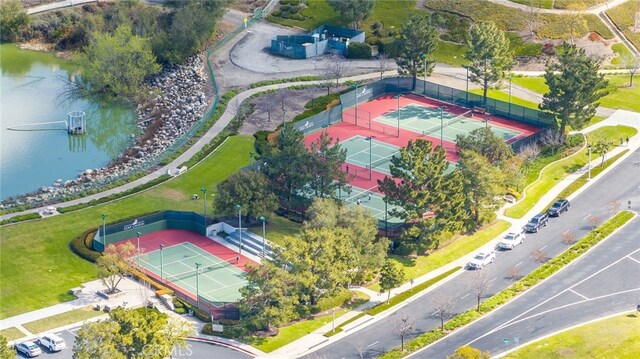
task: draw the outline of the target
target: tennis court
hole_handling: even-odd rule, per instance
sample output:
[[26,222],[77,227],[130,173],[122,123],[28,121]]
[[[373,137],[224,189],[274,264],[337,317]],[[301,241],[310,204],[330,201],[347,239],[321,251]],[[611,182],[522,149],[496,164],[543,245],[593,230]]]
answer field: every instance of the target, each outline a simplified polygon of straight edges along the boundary
[[374,119],[374,121],[387,125],[394,126],[400,125],[400,128],[423,135],[438,138],[441,136],[441,123],[442,125],[442,138],[446,141],[455,142],[457,135],[465,135],[474,130],[479,128],[488,127],[499,137],[507,141],[516,137],[522,134],[522,132],[512,129],[500,126],[490,121],[480,120],[471,118],[471,110],[459,115],[447,112],[445,108],[442,112],[436,108],[427,107],[412,103],[399,108]]
[[[370,169],[390,175],[389,165],[392,157],[399,154],[399,147],[383,142],[375,140],[375,136],[367,137],[357,135],[339,143],[342,147],[347,150],[347,154],[346,163],[354,165],[363,168],[368,172]],[[347,172],[360,176],[358,172],[359,168],[345,166]]]
[[349,186],[345,191],[340,191],[338,194],[338,198],[352,205],[358,205],[370,210],[372,215],[380,221],[387,221],[389,225],[396,225],[404,222],[400,219],[389,215],[384,216],[386,212],[399,207],[392,205],[385,205],[382,194],[374,191],[377,187],[377,186],[368,190],[353,186]]
[[199,296],[217,306],[221,306],[225,303],[235,302],[242,297],[238,290],[246,285],[245,272],[233,265],[239,261],[239,257],[224,260],[208,252],[189,242],[183,242],[169,246],[165,246],[161,249],[145,253],[140,256],[140,266],[147,271],[172,287],[176,286],[190,293],[195,297]]

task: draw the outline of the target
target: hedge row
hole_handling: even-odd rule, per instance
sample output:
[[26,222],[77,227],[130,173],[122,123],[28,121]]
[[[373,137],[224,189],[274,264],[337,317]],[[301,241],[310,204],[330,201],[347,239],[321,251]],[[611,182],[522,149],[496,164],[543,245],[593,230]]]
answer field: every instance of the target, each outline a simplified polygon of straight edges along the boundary
[[254,83],[250,85],[250,88],[256,88],[276,84],[286,83],[291,82],[312,81],[316,81],[321,80],[321,77],[316,75],[310,75],[306,76],[302,76],[290,78],[259,81]]
[[446,332],[442,332],[438,329],[434,329],[407,342],[405,346],[406,350],[403,354],[398,347],[380,357],[387,359],[400,358],[407,354],[422,348],[445,336],[449,332],[468,324],[506,302],[522,292],[544,280],[583,254],[590,248],[604,239],[617,229],[633,218],[634,214],[629,211],[624,211],[617,214],[607,222],[595,229],[582,239],[556,257],[538,268],[510,287],[491,297],[481,304],[479,311],[472,309],[454,317],[445,324]]
[[97,228],[92,228],[85,231],[81,234],[73,239],[69,244],[69,248],[77,255],[82,258],[88,261],[95,263],[98,257],[100,257],[101,253],[92,249],[92,241],[97,231]]
[[0,225],[3,225],[7,224],[20,222],[29,220],[38,219],[42,217],[37,213],[29,213],[27,214],[19,215],[11,218],[0,221]]

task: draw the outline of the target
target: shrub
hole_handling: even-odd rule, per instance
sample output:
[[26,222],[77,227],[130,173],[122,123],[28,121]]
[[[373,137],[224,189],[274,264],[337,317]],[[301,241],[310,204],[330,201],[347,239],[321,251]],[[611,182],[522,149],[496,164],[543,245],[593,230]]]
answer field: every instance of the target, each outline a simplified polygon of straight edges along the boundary
[[184,308],[183,302],[174,297],[172,301],[175,308]]
[[175,313],[180,314],[185,314],[186,312],[185,308],[183,307],[176,307],[174,311]]
[[370,35],[372,36],[367,36],[365,42],[371,45],[379,45],[377,44],[381,41],[380,40],[377,36]]
[[76,237],[69,243],[69,247],[75,254],[84,259],[91,262],[95,262],[101,256],[100,252],[94,250],[86,245],[87,238],[92,239],[98,229],[94,229],[90,229],[84,232],[80,235]]
[[382,53],[386,54],[388,58],[394,58],[398,56],[399,54],[399,47],[395,40],[395,38],[385,38],[380,41],[379,46],[379,51]]
[[351,43],[348,48],[347,58],[354,59],[367,59],[371,58],[371,46],[367,43]]
[[20,215],[3,220],[0,223],[0,225],[4,225],[7,224],[20,222],[30,220],[37,219],[41,218],[39,214],[37,213],[30,213],[26,214]]
[[345,288],[341,288],[343,289],[337,294],[333,296],[325,298],[320,299],[316,305],[312,310],[313,313],[317,313],[328,310],[332,308],[340,307],[348,303],[353,297],[353,293],[349,290]]
[[571,135],[566,138],[565,145],[570,148],[580,147],[583,145],[584,141],[584,136],[581,134],[573,134],[575,135]]

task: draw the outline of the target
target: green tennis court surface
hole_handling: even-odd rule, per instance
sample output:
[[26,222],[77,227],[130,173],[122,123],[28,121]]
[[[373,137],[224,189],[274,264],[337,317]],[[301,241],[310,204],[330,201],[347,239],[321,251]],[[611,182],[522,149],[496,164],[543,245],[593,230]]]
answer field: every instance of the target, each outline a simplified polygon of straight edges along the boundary
[[[371,167],[375,171],[390,174],[389,165],[392,157],[399,154],[400,148],[391,144],[378,141],[373,138],[370,140],[362,136],[355,136],[339,143],[342,147],[347,150],[347,155],[346,162],[363,168],[368,171]],[[355,171],[346,171],[352,173]]]
[[470,118],[470,111],[462,115],[458,115],[444,111],[442,113],[442,120],[440,110],[414,104],[409,104],[396,110],[374,119],[374,121],[397,127],[398,121],[402,129],[429,136],[439,138],[441,134],[441,122],[443,125],[442,134],[443,140],[455,142],[457,135],[465,135],[476,129],[488,126],[496,135],[506,141],[520,135],[520,131],[515,130],[500,126],[480,120]]
[[[188,242],[184,242],[179,244],[165,247],[162,249],[140,255],[140,266],[155,274],[158,278],[163,277],[165,283],[170,282],[169,286],[174,285],[192,293],[195,298],[196,294],[217,306],[221,306],[226,302],[236,302],[240,297],[239,289],[246,286],[245,272],[231,264],[236,262],[235,258],[230,263]],[[199,271],[196,276],[196,263],[199,263]]]
[[385,218],[385,209],[389,211],[395,208],[400,208],[392,205],[385,205],[382,194],[373,191],[360,188],[358,187],[350,186],[344,191],[340,191],[338,194],[339,198],[352,205],[358,205],[370,210],[372,215],[380,221],[384,221],[387,220],[390,225],[394,226],[401,223],[405,223],[401,219],[388,215]]

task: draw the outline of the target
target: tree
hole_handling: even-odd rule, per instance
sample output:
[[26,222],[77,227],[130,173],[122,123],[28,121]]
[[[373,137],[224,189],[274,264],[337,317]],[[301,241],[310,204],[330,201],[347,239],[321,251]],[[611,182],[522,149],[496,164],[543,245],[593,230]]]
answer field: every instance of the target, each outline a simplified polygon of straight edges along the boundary
[[521,277],[521,273],[519,267],[515,266],[512,266],[507,272],[507,278],[512,279],[510,280],[516,281],[520,279]]
[[15,350],[14,350],[8,346],[7,341],[8,343],[7,338],[2,335],[0,335],[0,359],[14,359],[15,357]]
[[601,157],[601,167],[604,163],[605,157],[606,155],[610,150],[613,144],[605,139],[599,139],[593,146],[592,151],[593,149],[593,153]]
[[490,285],[490,281],[489,280],[486,272],[481,270],[477,270],[471,274],[471,279],[470,288],[475,297],[477,301],[477,306],[476,310],[480,312],[480,304],[481,300],[485,293],[488,289]]
[[553,155],[555,155],[557,149],[561,147],[564,143],[564,133],[556,131],[553,129],[549,128],[544,130],[542,134],[539,138],[540,143],[550,149]]
[[471,35],[465,57],[470,63],[464,66],[469,72],[469,80],[482,86],[484,103],[486,103],[487,93],[489,87],[505,78],[507,73],[515,64],[512,53],[509,48],[510,44],[503,31],[500,30],[494,22],[488,21],[481,21],[475,23],[471,30]]
[[574,232],[570,230],[567,230],[561,234],[562,242],[567,245],[573,245],[576,241],[576,236]]
[[155,57],[152,52],[148,40],[131,34],[131,28],[127,25],[119,26],[113,35],[96,33],[95,38],[85,49],[79,60],[84,71],[89,86],[80,90],[90,93],[103,93],[124,100],[133,101],[143,96],[146,79],[160,71],[160,67],[156,62]]
[[206,45],[216,29],[216,24],[226,11],[228,0],[210,0],[204,1],[192,0],[190,1],[166,1],[162,4],[173,9],[166,17],[166,31],[154,36],[154,51],[160,62],[174,65],[183,62],[186,58],[195,54],[202,50]]
[[371,14],[375,5],[375,0],[328,0],[329,5],[345,19],[353,22],[353,28],[358,29],[360,20],[366,20]]
[[399,267],[393,262],[387,259],[384,264],[381,270],[380,286],[382,291],[388,293],[387,304],[390,300],[390,291],[395,288],[399,286],[404,282],[405,278],[405,274],[403,268]]
[[270,188],[274,191],[277,196],[286,200],[291,208],[291,206],[294,195],[301,193],[308,182],[310,178],[309,167],[310,157],[304,143],[304,136],[302,132],[295,130],[291,124],[287,123],[281,129],[280,135],[278,135],[274,144],[268,143],[265,149],[263,158],[261,160],[265,164],[260,168],[268,180]]
[[545,251],[541,249],[534,249],[530,254],[531,259],[536,263],[539,265],[541,265],[547,261],[547,255]]
[[592,230],[593,230],[600,224],[602,220],[599,216],[593,214],[589,214],[586,219],[587,223],[591,226]]
[[360,206],[346,206],[331,199],[315,198],[311,205],[306,212],[308,218],[303,224],[303,229],[309,229],[332,228],[337,231],[341,231],[348,238],[352,261],[348,262],[349,268],[346,273],[350,278],[350,282],[359,283],[372,279],[373,275],[384,263],[389,242],[386,238],[377,238],[378,230],[376,218],[371,215],[370,211]]
[[510,146],[506,144],[504,140],[496,135],[489,127],[475,129],[466,135],[456,135],[456,146],[460,152],[465,151],[474,151],[485,157],[489,163],[494,164],[501,161],[503,162],[508,160],[513,156],[513,152]]
[[347,70],[348,65],[344,58],[337,55],[334,55],[330,60],[328,66],[328,71],[331,76],[335,81],[336,88],[339,84],[339,81],[344,75]]
[[122,279],[130,273],[131,264],[130,260],[136,253],[136,249],[132,242],[127,242],[117,245],[111,244],[107,246],[101,256],[96,261],[96,265],[99,277],[107,288],[107,293],[115,293],[118,285]]
[[414,330],[413,325],[409,319],[409,316],[405,314],[399,314],[399,317],[394,320],[393,325],[393,330],[394,334],[398,336],[401,340],[401,352],[404,352],[404,346],[406,337]]
[[640,57],[636,56],[632,54],[624,54],[621,59],[622,67],[628,71],[630,76],[629,85],[628,87],[633,87],[633,78],[636,73],[640,68]]
[[539,155],[541,151],[539,146],[535,143],[531,143],[522,147],[518,153],[517,156],[521,161],[523,165],[525,170],[525,174],[529,174],[529,168],[531,164]]
[[278,208],[278,199],[268,186],[267,180],[262,173],[252,170],[235,172],[217,186],[217,193],[214,200],[214,208],[216,213],[225,214],[232,214],[236,213],[235,205],[240,204],[245,215],[245,221],[273,212]]
[[382,80],[384,73],[390,70],[391,67],[389,58],[384,54],[380,54],[378,55],[377,64],[377,69],[380,74],[380,79]]
[[461,151],[458,167],[462,174],[464,181],[464,192],[466,196],[466,206],[476,226],[493,220],[495,213],[499,206],[500,202],[496,199],[500,193],[501,170],[488,162],[485,157],[473,151],[465,151]]
[[565,43],[561,47],[557,63],[547,63],[546,70],[544,77],[550,91],[543,95],[543,99],[538,108],[555,116],[560,134],[564,137],[566,126],[570,126],[576,130],[581,129],[594,115],[599,104],[598,100],[607,94],[606,88],[608,83],[603,74],[598,74],[599,67],[599,59],[587,56],[585,50]]
[[342,186],[347,183],[347,174],[341,170],[342,166],[346,159],[347,155],[347,151],[340,144],[338,140],[334,142],[332,137],[330,137],[328,132],[324,131],[320,136],[317,141],[311,143],[309,147],[310,159],[309,164],[310,180],[308,184],[309,190],[319,197],[336,197],[337,193],[337,188]]
[[142,358],[159,359],[169,357],[175,346],[184,347],[186,343],[186,338],[193,330],[189,324],[179,319],[170,318],[167,314],[161,313],[156,310],[132,309],[115,308],[109,314],[109,318],[103,321],[88,323],[82,326],[77,334],[73,350],[73,359]]
[[531,38],[535,37],[537,33],[539,27],[541,23],[541,9],[534,4],[534,0],[529,0],[525,10],[526,16],[526,25],[525,27]]
[[457,348],[454,354],[447,356],[447,359],[487,359],[491,358],[491,352],[482,352],[478,349],[472,347],[467,345],[461,347]]
[[437,47],[438,37],[438,33],[436,27],[431,21],[431,17],[420,14],[412,13],[409,18],[402,26],[397,41],[399,50],[399,54],[396,58],[396,62],[398,66],[398,71],[400,75],[409,75],[413,78],[412,89],[416,89],[416,82],[418,74],[425,76],[429,76],[432,72],[436,62],[433,55]]
[[621,207],[621,205],[620,201],[616,200],[611,200],[607,205],[607,209],[610,214],[614,219],[614,224],[616,220],[615,218],[616,214],[620,211]]
[[9,0],[0,2],[0,40],[3,41],[16,42],[24,30],[26,30],[30,22],[30,19],[24,9],[21,1],[17,0]]
[[441,323],[441,331],[445,332],[444,331],[444,321],[452,315],[451,311],[455,304],[455,300],[453,296],[447,295],[440,295],[433,299],[432,303],[434,310],[434,315],[440,319]]

